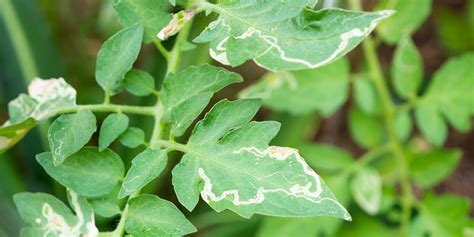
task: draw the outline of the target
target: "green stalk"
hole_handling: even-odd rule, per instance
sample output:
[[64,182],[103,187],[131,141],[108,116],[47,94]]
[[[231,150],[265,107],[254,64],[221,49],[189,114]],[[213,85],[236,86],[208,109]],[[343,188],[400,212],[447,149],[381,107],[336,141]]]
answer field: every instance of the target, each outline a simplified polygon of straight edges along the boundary
[[0,8],[1,12],[0,16],[3,16],[3,19],[11,40],[14,50],[18,57],[20,67],[24,77],[25,81],[28,82],[34,78],[39,75],[39,71],[34,61],[34,57],[26,36],[15,9],[12,4],[11,0],[0,0]]
[[[164,51],[160,44],[155,44],[160,52],[164,55],[168,62],[168,66],[167,73],[176,73],[179,69],[182,52],[179,46],[188,38],[192,23],[191,19],[181,30],[174,45],[172,50],[169,54]],[[163,105],[159,97],[157,97],[157,103],[152,109],[152,115],[155,121],[153,131],[149,143],[151,147],[159,145],[178,150],[185,148],[185,145],[159,139],[162,137],[162,125],[161,121],[163,114]],[[123,211],[118,225],[112,233],[111,237],[121,237],[125,231],[125,223],[128,213],[129,205],[128,201],[140,194],[140,190],[139,190],[130,196]],[[149,115],[149,107],[141,107],[135,108],[130,106],[126,106],[121,109],[127,109],[128,112],[139,112],[148,111],[144,114]],[[110,106],[106,104],[104,109],[118,109],[117,105]],[[187,6],[193,5],[195,1],[189,0]],[[97,109],[97,107],[92,107]]]
[[155,116],[155,107],[149,106],[133,106],[127,105],[107,104],[96,104],[92,105],[80,105],[59,109],[56,114],[72,113],[82,109],[87,109],[93,112],[108,112],[125,113],[142,115],[149,116]]
[[[380,63],[378,59],[376,49],[372,38],[369,36],[362,44],[365,58],[368,66],[369,76],[374,84],[378,94],[380,95],[384,113],[384,123],[389,135],[389,143],[393,154],[397,159],[401,168],[402,208],[402,217],[400,229],[402,236],[407,236],[409,228],[414,197],[413,196],[409,173],[409,164],[406,155],[404,154],[400,139],[398,137],[395,126],[394,116],[397,108],[391,99],[390,95],[384,76],[382,72]],[[358,11],[362,11],[362,8],[360,0],[348,0],[351,8]]]

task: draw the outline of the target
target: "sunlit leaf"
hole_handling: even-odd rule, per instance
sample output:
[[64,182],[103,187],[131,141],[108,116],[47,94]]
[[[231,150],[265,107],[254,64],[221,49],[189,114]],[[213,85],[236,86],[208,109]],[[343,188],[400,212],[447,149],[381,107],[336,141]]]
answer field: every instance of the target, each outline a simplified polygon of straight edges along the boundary
[[312,170],[298,153],[296,149],[286,147],[268,146],[268,144],[277,133],[279,129],[279,124],[274,122],[249,122],[258,110],[260,106],[260,101],[253,99],[232,101],[223,100],[216,104],[195,127],[187,145],[188,150],[180,163],[173,169],[173,184],[179,200],[187,209],[192,210],[197,203],[199,192],[205,202],[218,212],[228,209],[244,217],[249,217],[256,213],[267,215],[286,216],[333,216],[348,220],[351,216],[336,200],[332,193],[318,175]]
[[49,175],[57,181],[71,190],[82,196],[89,197],[96,197],[105,195],[112,191],[119,181],[122,180],[124,173],[124,166],[122,161],[119,156],[110,150],[99,152],[97,148],[87,147],[71,156],[63,163],[59,166],[54,166],[52,154],[48,152],[37,155],[36,159]]
[[174,204],[170,202],[153,195],[141,195],[129,201],[129,209],[127,218],[125,224],[127,232],[135,236],[180,236],[189,234],[197,231],[195,227],[190,223]]
[[140,50],[143,36],[143,31],[144,29],[142,24],[137,23],[121,30],[106,41],[104,43],[98,53],[96,65],[96,74],[95,72],[96,79],[100,86],[108,93],[112,95],[116,93],[121,89],[123,80],[127,72],[132,69],[133,64],[137,58]]
[[120,190],[119,197],[120,198],[130,195],[139,190],[154,179],[159,176],[166,166],[167,162],[167,157],[166,153],[162,150],[158,149],[153,149],[149,148],[144,151],[135,157],[132,161],[132,165],[129,170],[123,182]]
[[338,59],[354,48],[376,27],[379,22],[391,15],[392,11],[384,11],[372,13],[362,12],[355,12],[338,9],[327,9],[319,11],[314,11],[304,7],[308,5],[313,5],[315,1],[301,0],[286,0],[258,1],[254,0],[242,1],[230,1],[226,0],[210,6],[213,11],[219,14],[219,18],[208,26],[195,41],[199,43],[210,42],[210,53],[212,57],[223,64],[237,66],[248,60],[254,60],[258,65],[271,70],[297,70],[321,67]]
[[48,139],[54,161],[54,165],[57,166],[61,164],[70,156],[78,151],[88,143],[96,129],[96,119],[93,113],[88,110],[79,110],[78,113],[62,115],[53,122],[49,128],[48,133]]

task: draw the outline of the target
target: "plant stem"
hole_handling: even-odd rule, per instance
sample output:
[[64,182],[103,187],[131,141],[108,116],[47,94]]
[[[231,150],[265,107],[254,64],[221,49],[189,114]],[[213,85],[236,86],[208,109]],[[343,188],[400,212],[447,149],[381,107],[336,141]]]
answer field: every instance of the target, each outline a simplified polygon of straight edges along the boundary
[[155,105],[154,110],[154,119],[155,121],[153,130],[151,138],[149,142],[150,145],[153,149],[157,144],[158,146],[157,141],[162,137],[161,128],[162,128],[161,121],[163,114],[163,105],[160,99],[158,98],[157,104]]
[[[396,131],[394,119],[396,107],[390,97],[389,91],[385,81],[377,55],[376,49],[372,39],[370,36],[362,43],[363,45],[364,54],[367,64],[370,78],[374,84],[378,94],[380,95],[384,112],[384,121],[389,137],[389,144],[391,147],[392,152],[399,162],[401,170],[401,180],[402,198],[401,202],[402,206],[402,217],[400,229],[401,233],[401,236],[407,236],[410,223],[412,207],[413,205],[413,196],[409,173],[409,164],[405,155]],[[362,8],[360,0],[349,0],[352,9],[359,11],[363,9]]]
[[127,105],[107,104],[98,104],[94,105],[80,105],[59,109],[56,114],[72,113],[82,109],[86,109],[90,110],[94,112],[112,112],[123,113],[136,114],[150,116],[155,116],[155,107],[149,106],[133,106]]
[[163,46],[160,40],[155,40],[154,42],[155,46],[162,55],[166,60],[169,64],[170,58],[170,54],[168,50]]
[[138,192],[133,193],[128,199],[127,203],[124,208],[124,209],[121,214],[121,217],[119,223],[116,228],[113,232],[112,231],[110,237],[120,237],[124,234],[125,230],[125,222],[128,215],[129,207],[129,201],[135,197],[139,195],[140,191],[136,191]]
[[20,68],[24,77],[25,82],[29,82],[35,77],[39,76],[39,71],[35,62],[32,50],[28,42],[27,38],[26,33],[21,25],[20,20],[13,5],[11,0],[0,0],[0,15],[4,19],[6,28],[10,36],[10,39],[15,50],[14,50],[18,58]]
[[189,147],[188,149],[187,145],[179,143],[173,141],[165,140],[158,140],[157,139],[156,144],[163,147],[172,149],[173,150],[181,151],[181,152],[185,153],[189,152]]

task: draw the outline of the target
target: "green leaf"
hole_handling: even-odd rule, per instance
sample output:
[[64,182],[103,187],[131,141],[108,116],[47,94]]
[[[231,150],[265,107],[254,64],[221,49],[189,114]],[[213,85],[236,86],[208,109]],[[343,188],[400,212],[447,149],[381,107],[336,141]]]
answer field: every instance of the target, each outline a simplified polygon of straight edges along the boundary
[[135,69],[133,69],[127,73],[123,82],[123,84],[126,90],[134,95],[139,96],[146,96],[151,94],[154,93],[155,89],[155,79],[148,73],[147,72]]
[[96,130],[96,119],[93,113],[89,110],[79,110],[78,113],[62,115],[53,122],[49,128],[48,133],[48,140],[52,153],[54,166],[57,166],[61,164],[70,156],[80,150],[83,146],[87,144]]
[[442,237],[446,236],[461,237],[463,236],[464,228],[468,225],[469,221],[470,201],[465,198],[451,195],[435,196],[429,193],[423,200],[421,204],[421,210],[420,215],[417,219],[418,225],[417,235],[413,234],[414,229],[411,230],[412,232],[410,236],[423,236]]
[[65,204],[53,196],[45,193],[19,193],[14,195],[13,199],[22,219],[30,225],[34,229],[27,230],[28,233],[38,233],[32,236],[46,236],[48,232],[51,236],[73,236],[81,234],[76,230],[72,230],[78,222],[78,219]]
[[354,75],[354,97],[355,101],[358,106],[364,113],[374,115],[380,113],[382,107],[380,102],[380,98],[375,88],[374,84],[368,77],[368,75]]
[[144,32],[143,41],[146,43],[150,43],[156,40],[156,36],[159,31],[171,20],[171,14],[166,11],[168,6],[165,1],[147,0],[121,0],[114,3],[114,8],[119,18],[121,24],[125,27],[133,25],[137,23],[141,23],[144,27]]
[[441,146],[444,142],[447,135],[447,127],[445,119],[457,130],[463,132],[469,132],[472,126],[472,117],[474,114],[474,98],[472,95],[472,88],[474,88],[474,66],[474,53],[469,53],[462,56],[456,57],[449,60],[436,72],[426,92],[418,104],[416,110],[416,119],[422,133],[433,145]]
[[192,123],[197,116],[204,110],[213,94],[228,85],[242,81],[241,76],[235,73],[232,73],[220,68],[208,65],[203,65],[196,67],[191,67],[179,72],[175,75],[170,75],[165,79],[161,94],[162,101],[165,109],[165,119],[172,123],[172,133],[176,136],[181,136]]
[[119,113],[114,113],[116,114],[111,114],[107,116],[105,120],[104,120],[100,129],[99,142],[99,152],[104,150],[123,133],[125,132],[128,127],[129,123],[129,118],[125,114]]
[[92,211],[88,205],[86,199],[79,197],[74,193],[70,193],[70,197],[71,205],[76,215],[76,217],[65,204],[53,196],[42,193],[20,193],[15,195],[13,199],[22,219],[31,226],[23,229],[22,230],[21,236],[94,236],[98,234],[98,230],[95,225],[94,218]]
[[371,148],[376,146],[380,144],[384,135],[383,127],[377,118],[373,116],[366,114],[358,109],[354,108],[349,111],[349,128],[352,139],[360,146],[364,148]]
[[99,215],[103,217],[113,217],[120,214],[121,212],[120,208],[117,204],[105,199],[92,199],[90,202],[92,207],[93,207],[95,214]]
[[332,193],[320,178],[307,164],[295,149],[285,147],[267,146],[271,139],[275,136],[279,129],[279,124],[272,122],[249,122],[260,108],[260,101],[253,99],[230,101],[224,100],[217,103],[195,127],[187,145],[187,151],[181,162],[173,169],[173,184],[179,201],[191,211],[196,204],[200,192],[203,199],[215,210],[219,212],[228,209],[244,217],[249,217],[256,213],[267,215],[285,216],[292,217],[317,216],[322,215],[350,219],[350,215],[336,200]]
[[[452,54],[457,54],[469,51],[470,50],[474,50],[474,22],[469,22],[467,18],[460,14],[458,10],[446,8],[441,8],[436,11],[434,15],[436,27],[433,29],[436,29],[439,41],[448,52]],[[472,0],[465,4],[470,5],[464,9],[470,11],[471,19],[474,19],[473,15],[474,9],[473,5]]]
[[378,213],[380,209],[381,205],[382,197],[382,180],[378,172],[374,169],[369,167],[364,168],[359,170],[351,180],[351,189],[354,199],[359,206],[370,215],[374,215]]
[[304,70],[305,71],[267,73],[260,81],[244,90],[240,94],[240,98],[261,98],[264,105],[274,110],[288,112],[295,115],[306,114],[315,111],[319,111],[325,116],[329,116],[336,112],[346,101],[349,93],[349,65],[347,59],[342,59],[318,69]]
[[38,121],[42,121],[54,116],[60,108],[71,107],[76,105],[76,93],[75,89],[65,82],[64,78],[43,80],[44,79],[35,78],[28,87],[28,95],[24,94],[20,94],[17,98],[13,100],[8,104],[8,108],[10,117],[10,122],[13,124],[20,123],[30,118],[32,118]]
[[68,158],[64,163],[57,167],[53,165],[53,159],[52,154],[48,152],[37,155],[36,159],[49,175],[57,181],[68,188],[82,196],[89,197],[96,197],[105,195],[112,191],[119,181],[122,180],[124,173],[124,166],[122,161],[119,156],[110,150],[99,152],[97,148],[90,147],[86,147]]
[[33,119],[29,119],[21,123],[13,125],[5,125],[1,127],[0,128],[0,154],[4,153],[6,151],[19,142],[31,129],[35,127],[36,123]]
[[419,187],[424,188],[430,188],[438,184],[451,174],[457,166],[461,158],[462,153],[458,150],[437,150],[425,153],[417,154],[413,154],[412,157],[411,164],[410,162],[411,173],[415,182]]
[[270,217],[265,217],[262,224],[259,229],[257,233],[257,237],[283,237],[294,236],[303,237],[326,236],[334,236],[327,233],[328,232],[334,233],[336,229],[341,225],[341,221],[337,219],[326,217],[300,218],[292,218]]
[[142,129],[134,127],[128,127],[125,132],[120,135],[119,140],[121,144],[127,147],[131,148],[135,148],[143,144],[145,144],[145,133]]
[[135,236],[141,236],[145,237],[152,236],[180,236],[189,234],[197,231],[195,227],[190,223],[174,204],[170,202],[153,195],[141,195],[129,201],[129,210],[125,225],[127,232]]
[[143,34],[143,24],[135,24],[123,29],[104,42],[104,43],[99,51],[97,56],[96,71],[95,75],[97,81],[104,90],[111,95],[116,94],[121,89],[123,80],[127,72],[132,69],[133,64],[137,58],[140,50]]
[[426,20],[430,13],[431,9],[432,1],[430,0],[420,0],[416,1],[410,0],[397,0],[394,5],[393,2],[389,0],[384,0],[379,4],[378,9],[392,9],[397,12],[389,19],[381,23],[378,28],[378,32],[382,37],[385,42],[392,44],[396,43],[405,36],[409,36],[415,32],[422,24]]
[[402,141],[406,141],[410,138],[412,131],[413,128],[412,119],[408,111],[402,111],[395,114],[394,125],[399,138]]
[[106,218],[113,217],[120,214],[121,212],[121,206],[125,206],[124,205],[127,200],[123,199],[119,201],[118,196],[119,190],[121,185],[117,185],[113,190],[104,196],[93,198],[88,200],[93,208],[95,214]]
[[310,166],[316,169],[321,171],[334,172],[340,171],[349,167],[354,164],[354,159],[350,153],[346,151],[331,145],[321,144],[309,144],[304,144],[299,147],[302,156],[307,157],[307,161]]
[[127,174],[124,180],[119,194],[119,199],[130,195],[139,190],[154,179],[159,176],[166,166],[167,164],[167,157],[166,153],[162,150],[158,149],[153,149],[149,148],[144,151],[135,157],[132,161],[132,165]]
[[210,55],[216,60],[227,65],[237,66],[248,60],[253,60],[260,66],[273,71],[286,70],[297,70],[321,67],[334,61],[343,56],[359,44],[377,25],[381,21],[391,15],[392,11],[384,11],[372,13],[362,12],[355,12],[338,9],[327,9],[319,11],[314,11],[305,7],[315,2],[306,0],[283,0],[261,1],[250,0],[252,1],[222,1],[218,4],[211,5],[211,9],[219,14],[219,18],[208,26],[195,41],[199,43],[210,42]]
[[392,64],[391,72],[393,85],[395,90],[400,97],[405,98],[415,97],[419,89],[423,79],[423,62],[420,54],[416,46],[410,38],[406,37],[401,40],[398,44]]

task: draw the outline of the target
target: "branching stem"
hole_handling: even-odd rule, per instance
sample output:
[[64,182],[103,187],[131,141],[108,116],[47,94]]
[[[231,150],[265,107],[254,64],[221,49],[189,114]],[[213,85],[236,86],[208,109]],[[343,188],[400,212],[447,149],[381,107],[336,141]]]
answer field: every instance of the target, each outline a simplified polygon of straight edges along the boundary
[[110,112],[125,113],[142,115],[149,116],[155,116],[155,114],[154,107],[150,106],[133,106],[127,105],[107,104],[96,104],[92,105],[80,105],[59,109],[56,114],[72,113],[82,109],[88,109],[92,111],[93,112]]
[[[389,144],[393,154],[398,160],[401,170],[401,181],[400,181],[402,192],[402,198],[401,202],[402,208],[402,217],[400,229],[401,233],[401,236],[407,236],[410,223],[414,197],[413,196],[409,173],[409,164],[405,155],[395,127],[395,115],[397,108],[391,99],[389,91],[383,74],[374,43],[370,35],[363,43],[363,49],[369,72],[369,76],[375,86],[377,92],[381,98],[384,114],[384,123],[389,135]],[[362,10],[362,8],[360,0],[348,0],[351,8],[358,11]]]

